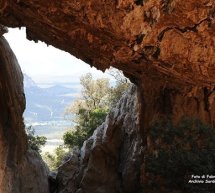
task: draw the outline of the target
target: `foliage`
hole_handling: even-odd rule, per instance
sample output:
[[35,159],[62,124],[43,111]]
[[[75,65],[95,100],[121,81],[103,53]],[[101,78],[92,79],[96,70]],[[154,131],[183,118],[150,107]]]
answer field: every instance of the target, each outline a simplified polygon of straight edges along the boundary
[[80,147],[82,146],[83,142],[87,137],[87,133],[84,130],[78,129],[74,130],[70,130],[63,134],[65,135],[63,135],[64,145],[65,145],[69,147],[77,146]]
[[149,137],[151,141],[151,150],[146,157],[145,164],[145,171],[148,180],[145,181],[146,187],[158,193],[161,187],[166,191],[163,192],[178,191],[182,191],[185,193],[195,192],[196,193],[207,193],[212,192],[212,185],[202,184],[190,184],[187,182],[191,179],[191,175],[196,175],[215,174],[215,169],[214,165],[215,159],[215,133],[213,129],[199,120],[188,118],[183,118],[176,126],[170,121],[161,121],[160,123],[156,123],[150,130]]
[[82,94],[81,98],[75,100],[73,104],[67,109],[65,114],[69,117],[72,117],[69,115],[73,114],[75,115],[72,121],[75,123],[74,128],[66,132],[63,137],[64,143],[67,147],[79,146],[80,148],[84,141],[91,136],[94,130],[105,121],[105,119],[110,109],[111,108],[116,105],[122,95],[128,88],[130,84],[128,80],[124,77],[123,77],[122,73],[117,71],[113,71],[112,75],[117,78],[115,87],[110,85],[109,79],[105,78],[102,78],[94,80],[91,74],[89,73],[81,77],[80,81],[82,88]]
[[43,156],[44,161],[45,161],[51,170],[55,170],[61,165],[63,160],[64,160],[67,155],[67,152],[63,146],[59,146],[55,149],[54,154],[52,154],[48,152],[46,152]]
[[116,81],[116,85],[111,87],[109,91],[110,92],[109,95],[109,103],[111,108],[115,107],[119,100],[122,96],[128,89],[130,85],[130,84],[129,80],[125,77],[124,77],[122,72],[118,70],[112,69],[110,71],[110,75],[113,76]]
[[32,126],[30,126],[26,128],[27,137],[28,141],[28,147],[31,149],[36,151],[40,153],[41,151],[41,147],[45,145],[47,138],[43,136],[35,136],[35,131]]
[[104,78],[102,78],[95,80],[93,79],[92,74],[88,73],[86,75],[81,77],[80,79],[80,83],[82,86],[82,96],[84,100],[86,106],[85,107],[86,109],[95,110],[93,109],[108,107],[108,102],[106,99],[108,95],[109,89],[110,84],[108,79]]
[[71,147],[76,146],[81,147],[84,141],[90,136],[91,136],[94,130],[97,126],[101,125],[104,120],[108,112],[102,109],[97,109],[87,112],[86,109],[80,109],[80,111],[78,114],[79,121],[78,125],[76,125],[75,129],[67,131],[63,136],[64,143],[67,147]]

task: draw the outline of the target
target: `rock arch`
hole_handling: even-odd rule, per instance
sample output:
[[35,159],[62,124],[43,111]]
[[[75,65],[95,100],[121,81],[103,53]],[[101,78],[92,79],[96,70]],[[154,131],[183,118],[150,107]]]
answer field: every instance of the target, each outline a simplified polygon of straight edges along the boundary
[[109,2],[92,0],[87,2],[82,0],[74,1],[66,1],[62,2],[52,1],[43,2],[30,0],[26,1],[21,0],[17,1],[12,1],[1,0],[0,15],[0,21],[3,25],[11,27],[21,27],[23,26],[27,28],[27,38],[36,41],[40,40],[66,51],[94,66],[102,70],[106,69],[111,65],[122,70],[131,77],[141,80],[143,76],[150,77],[154,77],[152,75],[170,80],[177,79],[181,82],[191,83],[201,85],[209,85],[214,83],[214,64],[215,60],[214,51],[214,14],[215,4],[213,0],[205,0],[199,1],[189,0],[183,3],[177,0],[172,1],[156,0],[143,1],[143,5],[139,4],[132,0],[121,1],[117,0]]
[[[147,148],[147,129],[154,120],[162,116],[170,116],[175,122],[182,116],[193,115],[210,124],[214,124],[214,107],[215,61],[215,2],[211,0],[204,0],[200,1],[188,0],[182,2],[178,0],[167,1],[163,0],[136,1],[130,0],[100,1],[92,0],[62,1],[8,0],[0,0],[0,23],[5,26],[12,27],[27,27],[27,39],[36,41],[40,40],[66,51],[70,53],[101,70],[113,66],[123,71],[138,87],[139,117],[141,123],[139,126]],[[5,189],[0,189],[1,193],[17,192],[7,187],[13,182],[17,182],[14,187],[19,186],[14,175],[22,165],[22,160],[26,158],[26,141],[22,119],[22,113],[24,109],[24,102],[22,84],[22,76],[15,59],[5,40],[1,37],[0,52],[0,105],[1,109],[0,116],[0,142],[1,148],[0,167],[3,172],[4,176],[0,175],[0,182]],[[4,31],[2,26],[0,32]]]

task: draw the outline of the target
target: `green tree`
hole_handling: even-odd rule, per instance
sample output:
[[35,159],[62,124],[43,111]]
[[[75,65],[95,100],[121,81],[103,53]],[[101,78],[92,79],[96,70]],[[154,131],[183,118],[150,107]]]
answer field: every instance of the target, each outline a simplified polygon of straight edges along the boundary
[[87,137],[88,136],[86,131],[76,128],[77,129],[70,130],[64,133],[63,137],[64,145],[70,148],[74,146],[76,146],[81,147],[83,143],[83,142]]
[[31,149],[36,151],[40,153],[41,151],[41,147],[44,146],[47,140],[47,138],[43,136],[35,136],[35,131],[33,127],[31,126],[30,126],[26,128],[26,132],[28,141],[28,147]]
[[68,153],[62,145],[61,145],[59,146],[58,146],[55,150],[53,154],[52,154],[48,152],[46,152],[43,156],[44,161],[45,161],[51,170],[58,170],[56,169],[60,166],[67,155]]
[[112,77],[113,76],[116,81],[116,82],[115,86],[113,86],[108,90],[110,91],[109,96],[109,107],[111,108],[115,107],[119,100],[126,91],[127,91],[131,84],[129,80],[123,75],[122,71],[117,70],[112,68],[109,73]]
[[[111,70],[111,75],[115,77],[116,81],[115,86],[111,86],[109,79],[105,78],[93,79],[92,75],[89,73],[85,75],[80,78],[80,83],[82,87],[81,97],[76,99],[71,106],[66,109],[65,115],[67,119],[71,119],[75,124],[74,128],[69,129],[63,136],[64,146],[72,148],[76,145],[79,149],[85,140],[91,136],[95,129],[104,122],[107,115],[110,109],[111,108],[116,105],[116,104],[122,95],[128,88],[130,84],[128,80],[124,77],[120,71]],[[67,154],[67,152],[63,146],[59,146],[55,151],[53,155],[47,152],[43,155],[43,159],[44,159],[51,170],[56,170],[61,164],[63,160]]]
[[81,98],[75,100],[73,104],[68,108],[66,110],[66,116],[71,117],[71,114],[75,114],[72,120],[75,124],[74,128],[71,129],[65,133],[63,137],[64,141],[64,144],[68,147],[78,146],[81,147],[84,141],[91,136],[94,130],[105,121],[105,119],[110,109],[110,108],[114,107],[119,100],[122,95],[128,88],[130,84],[128,80],[123,76],[121,72],[115,71],[111,74],[116,77],[116,82],[115,86],[111,86],[108,78],[93,79],[92,74],[89,73],[81,77],[80,82],[82,89],[82,94]]
[[109,80],[106,78],[101,78],[94,80],[91,73],[87,73],[87,74],[81,77],[80,79],[80,83],[82,87],[82,99],[84,100],[85,106],[82,106],[89,110],[93,110],[99,108],[108,108],[108,100],[105,100],[108,98],[110,85]]

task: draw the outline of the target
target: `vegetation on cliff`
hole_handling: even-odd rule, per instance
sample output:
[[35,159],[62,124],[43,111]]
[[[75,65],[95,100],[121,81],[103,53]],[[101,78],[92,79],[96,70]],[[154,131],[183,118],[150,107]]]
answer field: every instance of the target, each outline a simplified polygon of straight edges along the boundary
[[154,192],[162,192],[179,191],[183,190],[184,193],[188,193],[192,192],[199,193],[208,193],[212,192],[213,188],[210,183],[208,186],[205,182],[203,184],[199,183],[193,183],[192,175],[209,175],[215,173],[214,163],[215,159],[215,133],[213,128],[196,119],[190,118],[183,118],[176,126],[170,121],[164,121],[158,122],[151,127],[149,134],[149,139],[151,142],[151,146],[146,157],[145,164],[145,174],[147,177],[144,184],[147,189]]
[[[114,107],[121,97],[126,91],[131,83],[123,76],[122,72],[113,70],[112,69],[111,73],[114,77],[116,81],[115,85],[111,85],[110,80],[106,78],[102,78],[94,79],[91,73],[84,75],[80,78],[80,82],[82,89],[81,96],[74,101],[71,106],[66,109],[65,116],[75,123],[74,127],[69,129],[63,136],[64,146],[69,149],[76,147],[80,148],[83,144],[83,142],[91,136],[96,128],[104,122],[106,117],[110,110],[110,109]],[[56,149],[54,154],[46,153],[44,156],[45,161],[46,161],[51,169],[56,169],[67,156],[68,152],[61,146]]]
[[110,80],[105,78],[93,79],[92,74],[89,73],[81,77],[80,81],[82,88],[82,94],[80,98],[76,99],[70,107],[66,110],[66,114],[69,115],[73,114],[75,115],[72,120],[75,124],[74,128],[71,129],[63,135],[64,145],[70,148],[77,146],[81,147],[84,141],[92,135],[94,130],[105,121],[105,119],[110,109],[116,105],[120,98],[125,92],[128,88],[130,83],[128,81],[119,71],[117,72],[114,71],[113,74],[117,74],[116,85],[111,87]]
[[47,138],[43,136],[41,136],[35,135],[35,131],[33,127],[31,126],[30,126],[26,128],[26,132],[28,141],[28,148],[36,151],[40,153],[41,151],[41,147],[45,145]]

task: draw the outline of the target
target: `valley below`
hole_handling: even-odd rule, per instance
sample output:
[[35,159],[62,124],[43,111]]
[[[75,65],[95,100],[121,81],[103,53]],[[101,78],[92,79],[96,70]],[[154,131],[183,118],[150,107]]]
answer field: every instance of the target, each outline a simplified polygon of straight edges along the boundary
[[68,129],[72,128],[73,124],[72,119],[72,114],[69,119],[65,117],[64,113],[65,109],[69,106],[78,95],[79,91],[80,92],[77,85],[70,85],[66,84],[66,87],[64,84],[50,85],[43,88],[37,85],[28,75],[24,74],[24,85],[26,100],[26,109],[24,113],[24,118],[26,127],[31,127],[35,130],[35,135],[41,136],[45,136],[47,139],[46,145],[42,149],[42,153],[47,152],[53,152],[56,147],[63,144],[62,136]]

